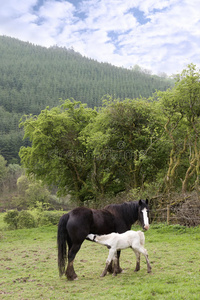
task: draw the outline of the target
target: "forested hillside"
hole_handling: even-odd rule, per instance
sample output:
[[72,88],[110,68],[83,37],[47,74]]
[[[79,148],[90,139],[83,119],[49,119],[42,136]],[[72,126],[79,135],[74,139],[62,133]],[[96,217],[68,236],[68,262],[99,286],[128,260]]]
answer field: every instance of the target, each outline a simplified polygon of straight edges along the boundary
[[137,68],[130,70],[113,66],[105,63],[100,63],[82,56],[71,49],[60,48],[55,46],[48,49],[43,47],[37,46],[8,37],[0,36],[0,53],[1,57],[0,70],[0,154],[9,162],[19,162],[18,153],[20,146],[25,144],[26,140],[22,142],[23,134],[18,128],[19,120],[23,114],[39,114],[41,110],[48,106],[51,108],[58,105],[60,99],[74,98],[74,99],[88,104],[88,107],[101,106],[102,97],[107,94],[112,95],[116,98],[124,99],[126,98],[149,97],[156,89],[163,91],[174,84],[172,80],[156,76],[149,75]]

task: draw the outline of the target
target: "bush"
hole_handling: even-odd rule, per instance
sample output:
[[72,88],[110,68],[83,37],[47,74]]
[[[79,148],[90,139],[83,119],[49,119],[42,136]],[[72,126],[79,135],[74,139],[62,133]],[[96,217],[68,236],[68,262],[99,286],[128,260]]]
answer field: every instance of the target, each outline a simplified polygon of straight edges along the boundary
[[32,214],[27,211],[22,211],[19,213],[18,220],[18,228],[31,228],[36,227],[36,223],[34,218]]
[[57,225],[61,216],[63,215],[63,211],[40,211],[39,209],[31,210],[31,214],[29,211],[23,210],[19,212],[15,210],[8,211],[4,217],[4,222],[8,224],[10,229],[32,228],[39,226]]
[[19,214],[17,210],[11,210],[7,212],[4,217],[4,222],[8,224],[10,229],[17,229],[18,227],[18,218]]
[[38,224],[39,226],[48,225],[57,225],[61,216],[63,215],[63,212],[57,212],[43,211],[45,212],[41,213],[40,218],[38,220]]

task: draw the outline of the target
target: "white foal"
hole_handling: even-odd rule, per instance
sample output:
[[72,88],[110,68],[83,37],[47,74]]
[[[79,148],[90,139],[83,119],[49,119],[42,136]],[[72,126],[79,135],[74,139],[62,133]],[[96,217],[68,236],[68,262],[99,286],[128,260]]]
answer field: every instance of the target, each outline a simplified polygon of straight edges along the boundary
[[106,266],[101,276],[102,277],[106,275],[108,270],[108,267],[112,260],[114,261],[114,271],[113,275],[116,276],[117,274],[116,270],[117,266],[117,251],[120,250],[125,249],[129,247],[132,248],[135,253],[136,257],[136,266],[135,271],[139,271],[140,269],[140,253],[142,253],[145,257],[147,265],[147,272],[149,273],[151,272],[151,268],[150,263],[148,257],[148,253],[146,249],[144,248],[145,238],[144,233],[140,231],[134,231],[130,230],[120,234],[114,232],[110,234],[105,235],[101,235],[89,234],[87,237],[87,239],[91,240],[100,244],[107,246],[109,250],[109,254],[107,259],[106,262]]

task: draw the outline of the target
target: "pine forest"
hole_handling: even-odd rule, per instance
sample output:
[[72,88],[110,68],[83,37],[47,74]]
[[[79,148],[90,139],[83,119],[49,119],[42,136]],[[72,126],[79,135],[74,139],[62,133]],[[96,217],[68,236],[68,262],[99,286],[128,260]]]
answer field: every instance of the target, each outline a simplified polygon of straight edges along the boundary
[[60,99],[74,99],[86,104],[92,108],[102,106],[102,99],[107,95],[120,99],[144,97],[150,97],[157,90],[163,91],[173,85],[173,81],[171,79],[150,75],[144,72],[137,66],[132,70],[116,67],[106,63],[100,63],[82,56],[71,49],[60,48],[56,46],[48,49],[40,46],[37,46],[8,37],[0,36],[0,55],[1,59],[0,68],[0,153],[9,163],[14,162],[20,163],[18,153],[21,145],[26,145],[27,141],[23,139],[23,132],[19,128],[19,121],[23,114],[29,114],[37,115],[48,106],[51,108],[59,104]]

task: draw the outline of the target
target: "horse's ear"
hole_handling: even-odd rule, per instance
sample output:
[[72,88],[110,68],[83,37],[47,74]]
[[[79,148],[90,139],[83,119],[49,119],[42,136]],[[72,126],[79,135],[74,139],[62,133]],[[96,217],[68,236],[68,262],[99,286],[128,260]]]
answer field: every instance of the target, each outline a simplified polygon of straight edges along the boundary
[[142,204],[142,200],[140,198],[139,203],[140,207]]
[[146,203],[147,205],[149,201],[146,197]]

